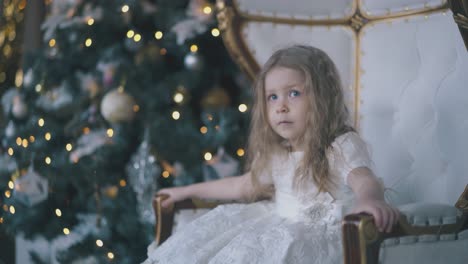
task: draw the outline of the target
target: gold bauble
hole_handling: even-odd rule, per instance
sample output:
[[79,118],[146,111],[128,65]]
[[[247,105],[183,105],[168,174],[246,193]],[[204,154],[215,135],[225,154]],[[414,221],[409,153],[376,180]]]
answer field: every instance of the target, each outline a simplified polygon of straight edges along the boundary
[[107,93],[102,100],[100,108],[102,116],[109,122],[114,123],[121,122],[125,122],[133,120],[135,113],[134,107],[135,101],[132,96],[128,95],[127,93],[116,90],[114,90]]
[[207,94],[202,100],[201,104],[203,108],[219,108],[226,107],[230,105],[231,100],[229,96],[225,90],[221,88],[215,88],[210,91]]

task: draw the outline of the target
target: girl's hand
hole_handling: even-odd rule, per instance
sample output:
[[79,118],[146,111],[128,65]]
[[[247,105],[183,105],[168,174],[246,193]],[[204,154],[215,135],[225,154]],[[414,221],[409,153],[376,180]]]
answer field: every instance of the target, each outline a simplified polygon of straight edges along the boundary
[[162,189],[156,193],[158,194],[156,195],[164,195],[168,196],[168,198],[163,200],[161,204],[163,208],[164,207],[167,208],[171,206],[176,202],[184,200],[188,198],[187,192],[186,191],[186,187],[174,187],[172,188],[168,188]]
[[371,214],[375,218],[375,223],[380,232],[391,232],[392,227],[396,224],[399,218],[400,212],[395,208],[382,200],[368,199],[363,199],[358,201],[354,209],[353,208],[353,213],[361,213],[363,212]]

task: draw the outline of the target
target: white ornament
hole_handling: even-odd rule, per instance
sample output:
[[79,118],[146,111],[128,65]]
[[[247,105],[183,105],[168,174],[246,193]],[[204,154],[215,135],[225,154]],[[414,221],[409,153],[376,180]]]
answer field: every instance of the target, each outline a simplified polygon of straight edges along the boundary
[[203,66],[203,62],[201,56],[195,53],[190,53],[186,55],[184,59],[184,64],[188,69],[193,70],[201,70]]
[[5,130],[5,135],[9,138],[13,137],[14,136],[16,132],[16,128],[14,123],[11,119],[8,123],[8,124]]
[[205,181],[207,181],[225,177],[228,176],[235,176],[238,172],[238,161],[226,153],[223,147],[218,149],[217,153],[211,160],[206,162],[203,166],[203,176]]
[[26,117],[28,112],[28,107],[20,96],[15,96],[13,99],[13,103],[11,111],[12,111],[13,116],[19,119],[22,119]]
[[14,189],[13,196],[19,201],[25,205],[29,207],[33,206],[43,201],[47,198],[48,194],[48,181],[42,177],[30,167],[27,173],[15,180],[14,185]]
[[119,92],[117,89],[106,94],[102,100],[100,108],[102,116],[108,121],[112,123],[129,121],[133,120],[136,112],[132,109],[135,104],[135,100],[129,95],[123,92]]
[[95,152],[99,148],[104,145],[113,143],[112,141],[107,135],[106,130],[102,129],[101,130],[93,131],[87,134],[82,135],[78,140],[76,149],[70,153],[70,157],[69,158],[71,162],[77,162],[81,157],[86,156]]

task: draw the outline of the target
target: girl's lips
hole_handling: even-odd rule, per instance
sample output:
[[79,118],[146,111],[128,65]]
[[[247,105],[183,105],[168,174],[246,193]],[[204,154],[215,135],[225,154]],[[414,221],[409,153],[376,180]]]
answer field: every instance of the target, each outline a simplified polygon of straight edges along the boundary
[[286,124],[290,124],[293,122],[289,121],[281,121],[277,123],[279,124],[278,125]]

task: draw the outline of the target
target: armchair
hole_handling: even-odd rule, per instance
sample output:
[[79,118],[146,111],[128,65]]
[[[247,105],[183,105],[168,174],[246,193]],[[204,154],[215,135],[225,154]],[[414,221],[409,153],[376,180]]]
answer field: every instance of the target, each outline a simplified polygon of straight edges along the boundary
[[[335,62],[342,78],[346,101],[356,128],[369,145],[375,165],[374,170],[388,188],[385,194],[388,201],[404,212],[392,233],[378,233],[371,216],[362,214],[345,216],[343,223],[343,243],[345,263],[432,263],[442,263],[442,259],[436,257],[435,251],[448,253],[450,263],[468,263],[468,162],[467,117],[468,93],[467,84],[468,54],[463,39],[468,39],[466,21],[467,1],[410,0],[406,1],[382,1],[354,0],[344,1],[294,0],[286,6],[283,1],[238,0],[236,1],[217,1],[219,26],[226,46],[233,58],[252,79],[268,56],[279,47],[294,43],[307,43],[325,50]],[[172,231],[173,210],[162,210],[160,203],[164,197],[156,197],[153,204],[157,215],[156,244],[162,243]],[[176,204],[174,209],[213,207],[196,200]]]

